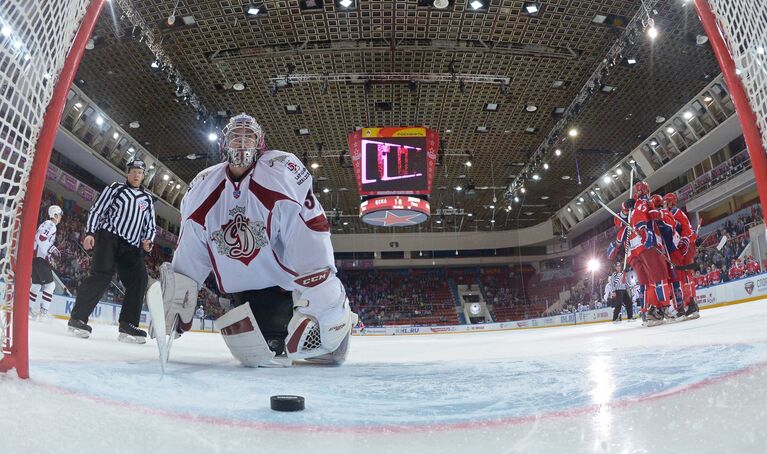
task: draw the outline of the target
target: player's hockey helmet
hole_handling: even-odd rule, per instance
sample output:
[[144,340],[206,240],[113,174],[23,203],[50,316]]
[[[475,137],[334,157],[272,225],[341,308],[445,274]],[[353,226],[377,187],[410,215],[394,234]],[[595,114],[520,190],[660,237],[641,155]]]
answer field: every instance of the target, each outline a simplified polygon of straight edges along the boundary
[[664,202],[670,207],[674,207],[677,205],[678,199],[676,195],[671,192],[666,194],[663,198]]
[[651,202],[656,209],[659,209],[663,207],[663,198],[658,194],[653,194],[650,199]]
[[240,167],[249,167],[257,157],[258,152],[264,149],[265,145],[263,130],[253,117],[243,113],[242,114],[232,117],[223,129],[220,144],[221,146],[222,158],[226,159],[232,165]]
[[62,217],[63,213],[63,212],[62,208],[57,205],[51,205],[48,209],[48,218],[52,218],[57,215]]
[[644,181],[639,182],[635,183],[634,188],[634,195],[633,193],[634,198],[646,197],[650,195],[650,187],[648,183]]

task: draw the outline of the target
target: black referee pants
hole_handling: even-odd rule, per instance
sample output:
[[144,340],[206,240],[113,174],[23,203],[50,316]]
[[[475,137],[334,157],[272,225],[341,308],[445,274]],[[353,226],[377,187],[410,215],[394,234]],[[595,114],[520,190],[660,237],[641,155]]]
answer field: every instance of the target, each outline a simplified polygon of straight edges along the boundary
[[630,296],[627,290],[616,290],[615,293],[616,297],[613,301],[614,304],[613,321],[615,321],[619,319],[622,306],[625,306],[628,319],[633,319],[633,307]]
[[105,230],[100,230],[95,233],[95,243],[90,264],[90,275],[84,279],[78,289],[74,306],[70,317],[87,322],[90,315],[107,289],[116,270],[126,292],[119,318],[119,323],[128,323],[138,326],[140,318],[148,277],[143,258],[144,254],[141,248],[132,245],[122,238]]

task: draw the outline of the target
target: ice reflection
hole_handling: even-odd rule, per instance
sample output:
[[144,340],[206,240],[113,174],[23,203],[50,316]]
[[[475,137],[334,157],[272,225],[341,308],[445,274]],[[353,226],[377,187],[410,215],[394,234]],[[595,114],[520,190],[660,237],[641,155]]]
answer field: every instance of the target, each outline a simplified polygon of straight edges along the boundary
[[602,451],[608,446],[613,434],[613,418],[612,409],[609,404],[612,400],[616,387],[616,377],[614,373],[614,365],[610,356],[598,355],[589,358],[588,372],[589,378],[588,384],[592,387],[588,394],[590,395],[592,404],[596,405],[596,411],[593,417],[593,427],[595,444],[594,451]]

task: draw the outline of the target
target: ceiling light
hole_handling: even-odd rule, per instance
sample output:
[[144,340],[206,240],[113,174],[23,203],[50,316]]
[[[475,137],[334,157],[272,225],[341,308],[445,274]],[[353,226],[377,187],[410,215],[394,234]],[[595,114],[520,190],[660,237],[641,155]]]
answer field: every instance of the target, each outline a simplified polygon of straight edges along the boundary
[[319,164],[315,162],[311,163],[310,167],[313,169],[317,169],[319,166]]
[[604,15],[600,14],[594,14],[596,15],[592,18],[592,22],[596,24],[604,24],[607,19],[608,18]]
[[474,10],[477,10],[483,7],[484,6],[483,3],[477,0],[475,0],[471,2],[470,5]]
[[626,63],[629,65],[635,65],[637,62],[636,58],[630,57],[629,56],[626,60]]
[[181,188],[181,185],[179,184],[177,184],[175,188],[176,190],[177,188],[177,190]]
[[243,91],[245,88],[245,84],[242,82],[237,82],[232,85],[232,89],[236,91]]
[[689,120],[695,115],[690,111],[685,111],[683,114],[683,118],[687,120]]
[[557,116],[562,116],[564,113],[566,109],[565,107],[555,107],[552,112],[552,115]]
[[438,224],[441,224],[442,222],[442,221],[438,219],[437,221],[436,219],[436,223]]
[[159,61],[155,60],[156,61],[152,61],[150,65],[151,68],[156,69],[160,67],[160,65]]
[[618,168],[617,170],[616,168],[616,174],[618,175],[622,175],[623,173],[622,169]]
[[762,46],[758,46],[757,49],[757,54],[762,55],[766,54],[765,53],[765,48]]
[[555,155],[557,156],[561,156],[562,152],[561,149],[555,149]]
[[633,159],[632,159],[628,162],[631,164],[633,164],[637,162]]
[[523,195],[524,194],[526,193],[526,189],[523,187],[521,187],[520,191]]
[[471,167],[472,166],[472,162],[471,160],[467,160],[465,163],[465,164],[467,167]]
[[155,167],[154,163],[153,165],[152,163],[149,167],[150,170],[153,170]]
[[217,140],[218,137],[216,133],[212,132],[210,133],[209,133],[207,137],[210,142]]
[[0,34],[1,34],[5,37],[9,37],[12,33],[12,29],[7,25],[4,25],[0,30]]
[[601,188],[597,186],[598,187],[593,188],[597,191],[601,191]]
[[300,128],[296,130],[297,134],[302,136],[309,135],[310,133],[309,129],[305,128]]
[[490,219],[492,220],[489,222],[494,223],[496,222],[495,219]]
[[569,212],[571,212],[572,211],[570,207],[568,207],[567,210]]
[[551,87],[554,88],[560,88],[564,86],[565,85],[565,81],[561,80],[554,80],[552,83]]
[[104,121],[102,117],[98,115],[97,115],[95,119],[96,124],[98,125],[102,125]]
[[74,104],[74,107],[80,109],[78,108],[82,108],[82,103],[78,102]]
[[604,85],[601,87],[601,91],[605,93],[611,93],[616,90],[616,87],[614,86]]
[[129,127],[133,129],[136,129],[140,127],[140,123],[138,121],[134,121],[130,123],[129,122]]
[[247,15],[256,17],[262,9],[258,6],[252,5],[246,7],[246,11]]
[[542,201],[543,200],[548,200],[549,198],[549,196],[544,196],[546,195],[540,197]]
[[526,111],[531,113],[537,111],[538,109],[538,107],[534,105],[527,105],[525,108]]
[[514,199],[515,202],[519,202],[520,200],[518,196],[515,196]]
[[540,176],[537,173],[532,175],[532,179],[536,181],[540,180]]
[[714,99],[710,96],[706,96],[705,98],[704,96],[704,102],[709,103]]
[[286,113],[290,114],[294,114],[301,113],[301,109],[299,105],[286,105],[285,107]]
[[344,220],[343,225],[348,225],[348,223],[349,222],[345,221]]
[[543,166],[544,170],[549,170],[550,167],[548,163],[544,163]]
[[540,11],[540,6],[541,5],[536,2],[525,2],[523,8],[524,13],[531,16],[537,16]]
[[577,137],[578,133],[577,129],[573,128],[572,128],[568,131],[568,135],[571,137]]
[[462,186],[459,185],[455,187],[456,192],[457,191],[461,191],[463,190]]
[[469,217],[473,217],[473,214],[472,213],[468,213],[467,216]]
[[701,46],[706,44],[709,40],[707,36],[703,34],[699,34],[698,36],[697,34],[695,41],[697,45]]
[[658,145],[658,142],[656,140],[652,140],[650,143],[650,145],[654,147]]
[[325,193],[329,193],[330,191],[330,189],[328,188],[323,188],[322,192]]
[[495,209],[495,205],[489,205],[489,209],[493,210]]
[[132,153],[135,152],[135,148],[131,146],[131,147],[128,148],[128,152]]
[[353,3],[353,0],[341,0],[337,3],[341,6],[345,8],[349,8]]
[[446,134],[450,134],[452,131],[451,129],[447,129],[445,132]]
[[657,28],[653,25],[649,27],[647,31],[649,37],[653,40],[658,36],[659,32]]
[[583,197],[579,197],[579,199],[578,199],[580,202],[584,202],[584,198]]
[[496,103],[486,103],[484,107],[484,110],[489,111],[497,111],[499,105]]
[[114,138],[112,139],[118,139],[119,135],[117,132],[115,132],[112,137]]
[[167,174],[164,174],[162,178],[163,178],[164,181],[168,181],[170,178],[171,177]]
[[483,133],[488,132],[488,128],[485,126],[478,126],[475,131],[478,132]]
[[537,128],[532,127],[529,127],[525,128],[525,130],[526,133],[532,134],[537,132]]
[[570,180],[571,177],[568,175],[564,175],[560,177],[562,178],[560,179],[565,180]]
[[673,134],[675,131],[676,130],[672,127],[667,127],[666,132],[669,134]]
[[[603,179],[603,182],[606,183],[610,183],[612,180],[613,179],[609,176],[605,176]],[[583,201],[582,197],[580,200]]]

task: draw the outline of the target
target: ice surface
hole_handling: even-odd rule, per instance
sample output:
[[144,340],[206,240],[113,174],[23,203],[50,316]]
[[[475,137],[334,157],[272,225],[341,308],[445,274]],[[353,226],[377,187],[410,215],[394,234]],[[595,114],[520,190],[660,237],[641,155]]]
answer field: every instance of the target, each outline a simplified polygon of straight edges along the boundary
[[[175,342],[165,378],[161,380],[155,344],[132,345],[116,342],[117,327],[96,324],[90,340],[68,337],[64,320],[30,324],[32,379],[23,382],[10,374],[0,374],[0,406],[5,422],[0,425],[0,453],[35,452],[132,452],[187,453],[200,452],[398,453],[593,452],[696,452],[767,453],[767,300],[702,311],[702,319],[646,329],[637,324],[601,324],[503,332],[384,337],[353,337],[348,364],[338,368],[298,366],[286,369],[245,369],[232,359],[220,335],[190,332]],[[306,411],[282,414],[269,410],[269,395],[298,394],[306,397]]]

